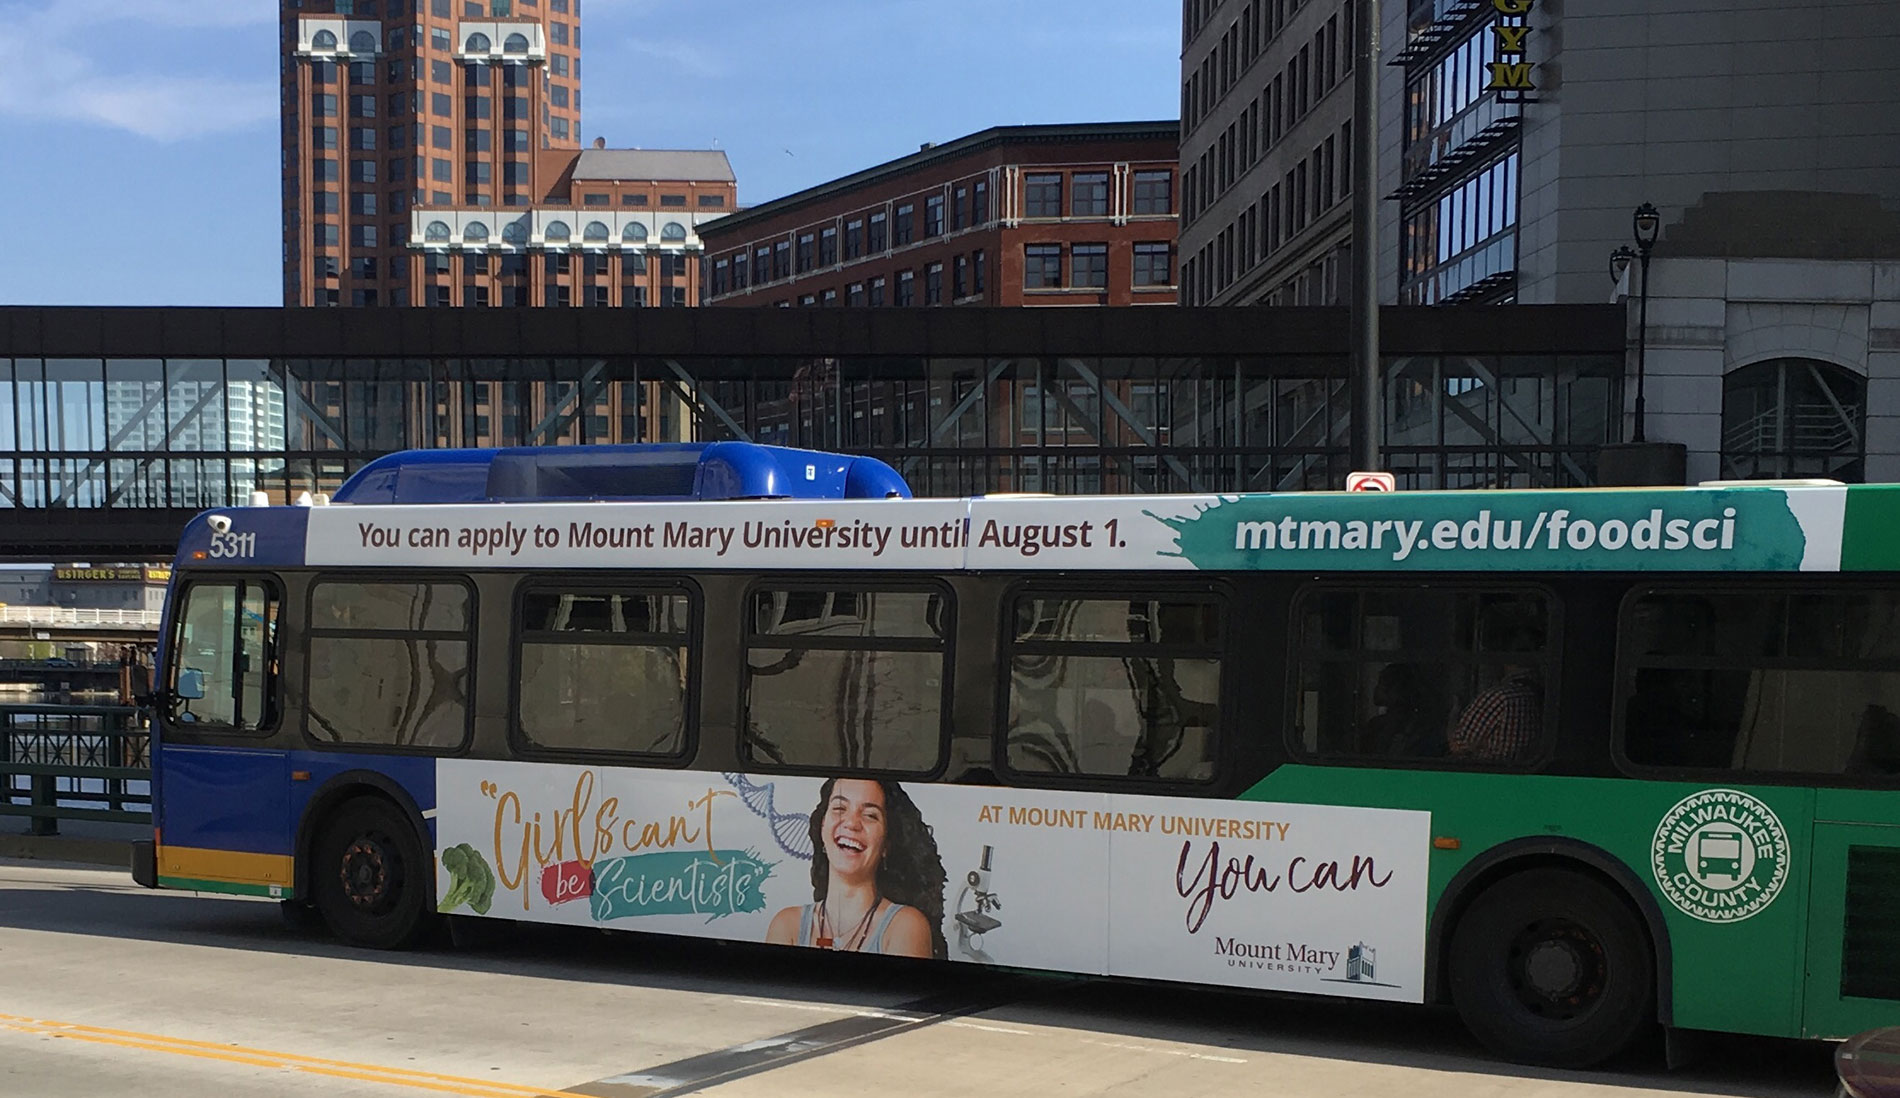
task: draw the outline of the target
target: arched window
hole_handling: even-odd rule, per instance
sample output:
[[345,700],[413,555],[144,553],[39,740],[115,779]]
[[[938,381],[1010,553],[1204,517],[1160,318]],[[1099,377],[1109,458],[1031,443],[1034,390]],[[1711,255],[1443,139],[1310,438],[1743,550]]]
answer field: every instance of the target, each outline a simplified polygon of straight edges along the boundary
[[585,227],[583,233],[584,242],[606,242],[610,237],[610,231],[605,223],[598,221],[591,221]]
[[675,242],[684,241],[687,237],[687,231],[679,222],[669,222],[662,227],[661,239],[665,242]]
[[1724,479],[1828,478],[1851,482],[1864,481],[1867,382],[1863,376],[1836,365],[1805,358],[1784,358],[1759,362],[1730,372],[1723,378],[1722,473]]
[[374,55],[377,51],[377,40],[375,35],[367,31],[359,30],[350,37],[350,50],[355,53]]
[[465,52],[473,54],[490,52],[492,45],[491,39],[483,33],[477,32],[469,35],[465,48]]
[[522,221],[517,220],[504,225],[502,232],[502,238],[504,243],[512,245],[521,245],[527,241],[529,234],[528,226]]
[[338,43],[336,35],[328,30],[319,30],[311,37],[311,49],[316,50],[336,50]]
[[544,231],[544,238],[550,242],[565,242],[569,240],[571,235],[571,230],[568,224],[563,221],[557,220],[548,223]]
[[489,230],[485,223],[478,221],[470,221],[463,228],[463,240],[469,242],[486,242],[489,237]]
[[639,221],[627,224],[623,231],[623,241],[629,243],[644,243],[648,237],[648,231],[645,225]]
[[430,222],[426,227],[424,234],[426,242],[447,242],[451,236],[450,226],[445,222],[440,220]]
[[526,53],[529,49],[529,41],[526,36],[518,33],[512,33],[504,40],[503,51],[507,53]]

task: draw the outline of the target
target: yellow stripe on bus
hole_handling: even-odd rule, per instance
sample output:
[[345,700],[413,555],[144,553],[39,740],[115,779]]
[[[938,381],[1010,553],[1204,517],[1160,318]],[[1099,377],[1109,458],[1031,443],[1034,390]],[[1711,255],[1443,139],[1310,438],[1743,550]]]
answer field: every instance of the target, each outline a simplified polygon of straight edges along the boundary
[[158,875],[162,877],[289,887],[293,882],[294,859],[289,855],[263,854],[165,845],[157,848]]

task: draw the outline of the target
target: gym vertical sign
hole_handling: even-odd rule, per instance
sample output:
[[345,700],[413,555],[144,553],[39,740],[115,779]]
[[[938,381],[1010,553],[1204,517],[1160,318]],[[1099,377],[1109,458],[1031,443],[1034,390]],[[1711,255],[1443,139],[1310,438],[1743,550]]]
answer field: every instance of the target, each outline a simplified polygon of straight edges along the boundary
[[1533,102],[1536,89],[1532,64],[1528,59],[1528,47],[1531,29],[1528,21],[1536,0],[1490,0],[1498,15],[1492,26],[1495,58],[1489,63],[1485,91],[1496,91],[1501,102]]

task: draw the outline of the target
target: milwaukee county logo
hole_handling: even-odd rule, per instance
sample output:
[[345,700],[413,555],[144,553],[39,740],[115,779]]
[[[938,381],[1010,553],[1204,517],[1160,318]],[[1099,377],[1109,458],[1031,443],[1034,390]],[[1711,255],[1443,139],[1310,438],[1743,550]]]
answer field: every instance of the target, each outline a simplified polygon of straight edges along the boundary
[[1663,894],[1681,911],[1706,923],[1733,923],[1752,917],[1771,904],[1788,878],[1790,856],[1788,836],[1780,820],[1762,801],[1736,790],[1717,789],[1700,792],[1680,801],[1663,816],[1652,841],[1652,871]]

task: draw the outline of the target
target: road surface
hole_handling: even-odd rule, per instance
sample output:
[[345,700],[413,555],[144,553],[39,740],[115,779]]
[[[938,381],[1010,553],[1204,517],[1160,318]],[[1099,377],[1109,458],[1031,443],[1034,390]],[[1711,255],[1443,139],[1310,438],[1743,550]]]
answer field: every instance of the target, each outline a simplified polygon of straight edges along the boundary
[[1608,1073],[1527,1070],[1487,1058],[1444,1011],[1260,997],[1183,988],[1021,974],[557,928],[517,929],[477,949],[434,948],[407,954],[363,953],[285,926],[274,903],[143,890],[114,870],[0,859],[0,1094],[60,1098],[130,1093],[146,1098],[193,1098],[230,1093],[365,1098],[441,1095],[518,1098],[567,1093],[609,1098],[665,1098],[672,1095],[996,1098],[1111,1095],[1174,1098],[1255,1093],[1298,1098],[1408,1095],[1417,1098],[1640,1098],[1644,1095],[1829,1096],[1834,1084],[1826,1045],[1723,1038],[1695,1068],[1666,1073],[1653,1050]]

